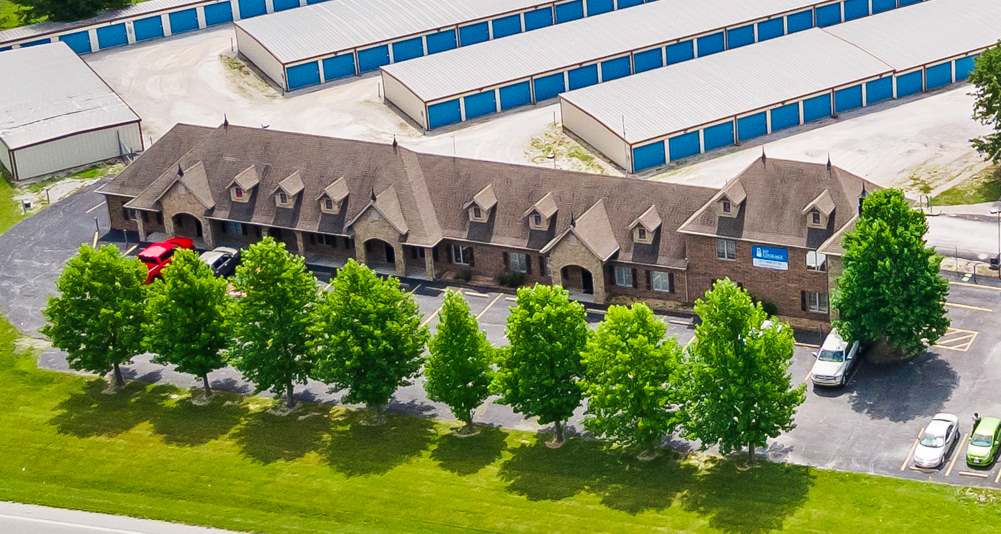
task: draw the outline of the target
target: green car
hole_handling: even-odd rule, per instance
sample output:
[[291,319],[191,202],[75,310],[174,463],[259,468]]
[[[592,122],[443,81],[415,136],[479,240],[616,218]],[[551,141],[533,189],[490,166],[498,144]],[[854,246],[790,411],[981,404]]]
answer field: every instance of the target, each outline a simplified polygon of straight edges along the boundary
[[998,447],[1001,442],[1001,419],[993,417],[984,417],[979,421],[969,439],[967,450],[966,461],[969,466],[980,467],[987,467],[993,464],[998,451]]

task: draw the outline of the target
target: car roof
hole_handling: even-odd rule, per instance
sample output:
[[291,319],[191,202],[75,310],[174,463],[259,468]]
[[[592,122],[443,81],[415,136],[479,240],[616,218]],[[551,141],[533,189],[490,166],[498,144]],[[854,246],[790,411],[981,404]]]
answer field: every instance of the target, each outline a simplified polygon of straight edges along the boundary
[[833,329],[831,331],[825,339],[821,350],[843,350],[847,347],[847,343],[842,339],[837,330]]
[[939,419],[933,419],[926,428],[926,432],[938,435],[944,435],[948,427],[952,422],[947,420]]
[[958,422],[959,418],[954,414],[944,413],[938,413],[933,416],[933,420],[940,420],[949,422],[953,423]]
[[176,247],[172,246],[165,246],[161,243],[157,243],[152,245],[151,245],[140,252],[138,256],[153,257],[158,257],[166,252]]
[[977,425],[974,432],[976,433],[982,431],[986,433],[988,432],[992,433],[997,430],[998,426],[1001,425],[1001,419],[994,417],[984,417]]
[[224,256],[223,252],[213,250],[204,252],[200,255],[200,259],[205,262],[211,263]]
[[214,252],[225,253],[225,254],[234,255],[239,251],[235,249],[230,247],[217,247],[212,251]]

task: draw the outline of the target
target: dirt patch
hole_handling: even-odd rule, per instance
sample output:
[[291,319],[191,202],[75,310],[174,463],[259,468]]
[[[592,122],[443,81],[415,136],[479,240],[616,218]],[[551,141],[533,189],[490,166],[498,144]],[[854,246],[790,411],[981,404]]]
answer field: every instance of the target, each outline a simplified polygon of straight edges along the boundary
[[539,165],[552,164],[556,167],[562,169],[609,175],[613,174],[606,164],[576,141],[563,132],[561,126],[550,124],[542,135],[532,138],[524,155],[532,162]]
[[245,96],[272,99],[279,97],[279,92],[255,72],[242,60],[237,57],[225,53],[219,55],[219,60],[226,71],[227,77],[233,88]]
[[934,198],[934,205],[959,205],[976,204],[1001,200],[1001,167],[994,166],[983,170],[977,174],[945,190]]

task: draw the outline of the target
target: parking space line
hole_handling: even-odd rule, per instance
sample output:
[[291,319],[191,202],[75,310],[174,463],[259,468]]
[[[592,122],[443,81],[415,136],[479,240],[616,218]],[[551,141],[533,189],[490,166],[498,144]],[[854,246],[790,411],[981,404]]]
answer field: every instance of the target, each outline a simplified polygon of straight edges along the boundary
[[999,469],[998,474],[995,478],[994,483],[996,484],[1001,483],[1001,469]]
[[500,300],[503,296],[503,294],[499,294],[478,314],[474,317],[478,320],[488,311],[492,308],[494,304]]
[[951,473],[959,456],[961,455],[959,450],[965,434],[961,433],[954,447],[953,452],[953,457],[948,466],[945,475],[947,478]]
[[944,302],[946,306],[958,308],[984,312],[988,313],[992,313],[994,311],[991,309],[982,307],[956,303],[948,302]]
[[418,290],[423,286],[423,283],[419,283],[409,292],[412,294],[416,292]]
[[909,466],[910,470],[927,474],[932,474],[936,471],[935,470],[930,468],[924,468],[916,466]]
[[438,314],[441,310],[441,306],[440,305],[438,309],[437,309],[431,314],[421,322],[420,326],[423,327],[425,326],[433,320]]
[[92,248],[96,248],[98,243],[99,238],[99,234],[96,230],[93,235],[92,244]]
[[481,298],[489,298],[490,295],[485,293],[481,293],[476,291],[467,289],[467,290],[463,291],[463,293],[469,296],[471,296]]
[[684,321],[680,320],[668,319],[667,322],[671,324],[682,326],[691,326],[693,322],[689,321]]
[[138,248],[138,245],[134,245],[132,246],[124,252],[124,256],[128,256]]
[[106,203],[107,202],[103,201],[102,202],[85,211],[85,213],[89,214],[93,212],[99,208],[105,205]]
[[951,282],[948,282],[952,285],[981,289],[996,291],[1001,292],[1001,288],[997,287],[966,283],[949,281]]
[[509,297],[505,297],[506,300],[510,302],[515,302],[517,301],[516,297],[512,297],[508,296]]
[[982,478],[989,478],[989,473],[983,473],[964,471],[959,471],[956,475],[962,476]]
[[915,450],[917,445],[918,445],[920,436],[923,429],[920,429],[918,433],[911,446],[908,453],[903,462],[900,468],[900,471],[904,471],[910,463],[910,461]]
[[967,330],[949,327],[947,331],[933,347],[962,352],[968,351],[977,337],[979,332],[971,330]]

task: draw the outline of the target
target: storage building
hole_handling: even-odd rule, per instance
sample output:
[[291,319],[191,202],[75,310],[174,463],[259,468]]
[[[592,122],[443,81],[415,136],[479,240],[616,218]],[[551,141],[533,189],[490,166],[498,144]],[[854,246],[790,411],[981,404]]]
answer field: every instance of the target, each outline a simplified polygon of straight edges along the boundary
[[829,26],[869,15],[873,10],[868,0],[758,0],[751,2],[740,0],[661,0],[637,8],[514,36],[499,42],[483,44],[382,67],[386,98],[427,130],[497,112],[554,98],[564,91],[576,89],[801,31],[818,26]]
[[724,147],[893,98],[898,98],[965,80],[973,66],[975,56],[1001,39],[1001,4],[993,0],[934,0],[903,10],[826,29],[815,29],[785,38],[571,92],[560,95],[563,126],[626,170],[637,172],[717,148]]
[[85,54],[207,28],[229,22],[316,3],[323,0],[147,0],[122,9],[107,11],[88,19],[71,22],[47,22],[0,31],[0,51],[12,48],[26,47],[62,41],[79,54]]
[[0,52],[0,71],[5,74],[5,83],[0,84],[0,163],[15,182],[141,151],[143,146],[139,116],[81,59],[66,44],[56,43],[43,46]]
[[294,90],[376,70],[385,65],[641,4],[648,0],[398,0],[335,0],[328,3],[290,12],[236,24],[237,44],[240,52],[279,86],[286,90]]

